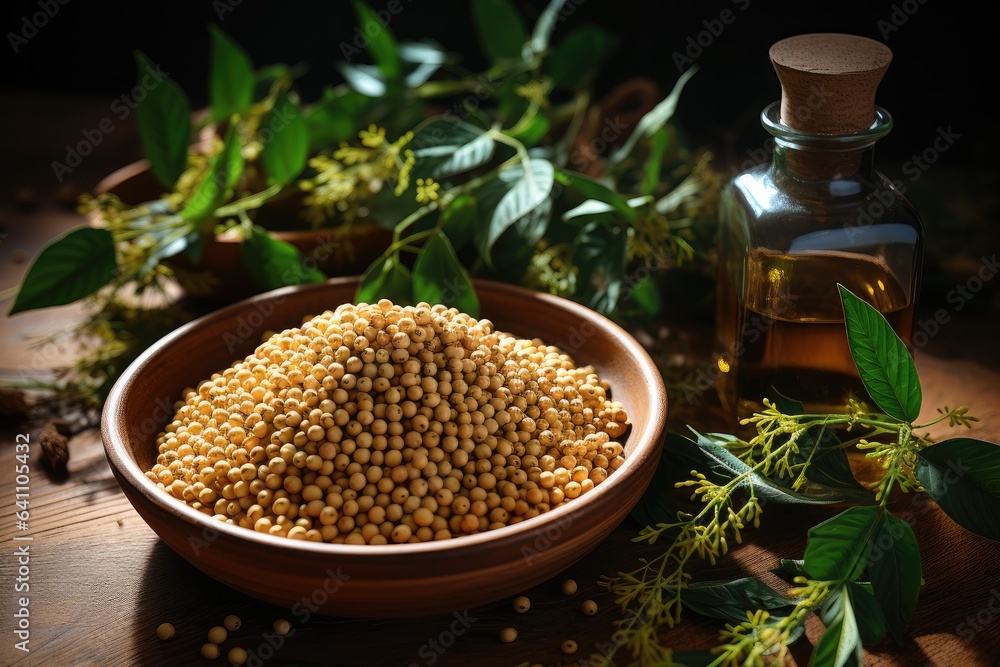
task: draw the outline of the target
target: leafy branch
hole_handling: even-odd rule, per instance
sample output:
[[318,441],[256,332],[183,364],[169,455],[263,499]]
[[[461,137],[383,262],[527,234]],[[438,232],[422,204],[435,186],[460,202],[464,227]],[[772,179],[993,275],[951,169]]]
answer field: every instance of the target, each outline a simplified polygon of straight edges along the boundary
[[[994,518],[1000,510],[1000,446],[968,438],[953,438],[935,444],[919,432],[938,422],[969,429],[977,420],[966,407],[938,409],[938,416],[924,423],[914,423],[920,411],[921,390],[911,356],[884,318],[873,307],[841,287],[848,341],[861,377],[878,410],[852,402],[843,413],[809,414],[785,397],[764,401],[765,409],[742,422],[757,431],[748,441],[726,434],[695,434],[695,440],[670,432],[655,481],[636,509],[635,517],[647,523],[635,541],[671,540],[664,551],[632,572],[604,578],[603,584],[616,595],[625,615],[618,623],[614,648],[594,658],[597,664],[610,665],[624,652],[630,665],[680,664],[722,666],[763,665],[772,658],[782,662],[790,646],[803,634],[805,620],[817,612],[827,628],[812,654],[815,667],[860,665],[864,645],[879,642],[886,632],[903,645],[923,580],[920,554],[913,528],[887,510],[892,492],[925,491],[955,522],[985,537],[1000,540],[1000,528]],[[727,582],[695,582],[686,568],[695,555],[713,564],[726,555],[731,541],[742,542],[741,530],[752,521],[757,527],[765,501],[789,504],[851,504],[848,508],[810,529],[802,561],[784,560],[776,571],[793,576],[794,585],[785,597],[753,577]],[[680,623],[683,609],[727,621],[712,651],[674,652],[660,643],[660,629]],[[883,475],[868,485],[867,500],[860,498],[846,458],[847,447],[856,447],[881,464]],[[669,488],[692,488],[697,511],[680,507]],[[690,470],[690,477],[677,479],[674,470]]]

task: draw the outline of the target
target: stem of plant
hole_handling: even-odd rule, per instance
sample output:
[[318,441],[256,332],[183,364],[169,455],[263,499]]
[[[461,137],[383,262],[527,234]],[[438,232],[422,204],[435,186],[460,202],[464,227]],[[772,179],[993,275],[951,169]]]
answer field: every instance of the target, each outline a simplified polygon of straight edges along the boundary
[[[486,133],[497,142],[505,144],[515,149],[519,161],[526,166],[530,163],[530,157],[523,143],[496,128],[492,128]],[[525,168],[525,173],[526,177],[530,178],[529,171]]]
[[[454,187],[445,192],[436,200],[431,201],[402,220],[393,229],[393,246],[397,245],[404,230],[430,213],[441,208],[446,208],[457,198],[479,187],[496,176],[504,169],[521,160],[520,154],[487,172],[464,183]],[[515,142],[523,151],[523,145],[515,140],[510,140]],[[527,159],[527,154],[525,150],[523,158]],[[391,254],[387,250],[385,255]]]
[[[282,186],[278,185],[274,185],[266,189],[248,196],[216,209],[213,215],[217,218],[222,218],[258,208],[268,201],[273,199],[277,199],[277,195],[282,192]],[[290,188],[286,191],[290,193],[294,193],[297,191]]]

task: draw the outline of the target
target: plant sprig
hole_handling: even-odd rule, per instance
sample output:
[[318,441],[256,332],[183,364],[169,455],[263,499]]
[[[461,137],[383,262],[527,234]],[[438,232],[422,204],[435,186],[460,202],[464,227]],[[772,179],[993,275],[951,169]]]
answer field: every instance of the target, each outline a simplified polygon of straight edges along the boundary
[[[671,540],[665,550],[633,572],[606,577],[602,584],[614,594],[625,615],[617,622],[614,646],[593,658],[594,664],[760,666],[785,657],[789,646],[802,635],[807,617],[818,612],[827,629],[813,651],[812,666],[860,665],[863,645],[879,641],[887,631],[901,645],[923,581],[920,555],[913,529],[887,509],[892,492],[926,491],[953,520],[984,537],[1000,540],[1000,446],[968,438],[952,438],[936,444],[920,433],[937,422],[970,429],[977,420],[965,406],[939,408],[937,417],[917,424],[921,393],[915,368],[905,346],[878,311],[845,288],[841,288],[848,340],[863,383],[879,409],[852,401],[843,413],[811,414],[784,397],[764,401],[764,409],[742,421],[757,432],[748,441],[722,434],[697,435],[694,440],[670,432],[658,476],[676,488],[695,488],[691,500],[700,504],[700,511],[679,510],[669,491],[655,482],[636,510],[644,520],[673,511],[673,517],[646,525],[635,541]],[[882,476],[869,484],[870,502],[854,505],[810,529],[803,561],[783,561],[778,571],[792,574],[795,584],[784,597],[754,578],[712,584],[714,605],[687,598],[700,585],[687,570],[694,555],[713,564],[727,553],[730,540],[740,543],[745,525],[759,522],[765,500],[790,503],[815,503],[819,497],[841,503],[858,500],[847,486],[820,484],[843,476],[844,448],[855,447],[881,464]],[[676,653],[660,642],[660,631],[680,623],[684,609],[726,620],[716,647],[710,651]],[[677,481],[667,472],[682,465],[691,477]]]

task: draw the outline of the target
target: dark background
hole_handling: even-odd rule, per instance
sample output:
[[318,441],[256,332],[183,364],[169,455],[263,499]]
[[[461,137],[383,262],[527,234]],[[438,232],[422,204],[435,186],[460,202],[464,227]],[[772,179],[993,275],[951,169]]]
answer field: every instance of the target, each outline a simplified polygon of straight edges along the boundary
[[[648,2],[601,0],[569,0],[574,10],[557,28],[552,41],[559,41],[574,25],[599,24],[619,38],[596,83],[597,93],[605,93],[620,81],[633,76],[649,77],[667,94],[679,74],[672,55],[683,50],[726,8],[737,16],[695,59],[701,69],[684,92],[677,117],[696,142],[717,146],[722,154],[738,161],[767,138],[757,121],[760,110],[780,94],[767,54],[769,45],[782,38],[803,32],[849,32],[884,41],[894,52],[894,60],[879,90],[878,102],[896,118],[894,131],[880,143],[879,158],[888,170],[932,144],[938,128],[952,126],[962,137],[948,158],[992,162],[997,135],[993,113],[983,99],[995,86],[997,9],[985,2],[971,10],[965,2],[924,0],[812,3],[757,0],[713,0],[709,2]],[[326,84],[342,81],[333,63],[342,59],[340,44],[354,39],[355,18],[349,1],[254,2],[250,0],[178,0],[170,3],[69,1],[14,55],[8,32],[21,32],[24,18],[40,11],[39,0],[7,2],[2,20],[6,65],[2,84],[7,90],[81,93],[112,98],[127,92],[134,86],[133,49],[141,49],[182,85],[196,106],[206,103],[209,22],[216,23],[248,51],[256,67],[278,62],[309,64],[309,71],[297,84],[308,101]],[[399,39],[431,38],[467,58],[464,63],[474,70],[484,67],[467,3],[436,0],[399,0],[403,10],[393,17],[389,27]],[[538,0],[514,0],[530,27],[546,2]],[[385,9],[389,0],[370,0],[374,10]],[[40,0],[55,6],[59,0]]]

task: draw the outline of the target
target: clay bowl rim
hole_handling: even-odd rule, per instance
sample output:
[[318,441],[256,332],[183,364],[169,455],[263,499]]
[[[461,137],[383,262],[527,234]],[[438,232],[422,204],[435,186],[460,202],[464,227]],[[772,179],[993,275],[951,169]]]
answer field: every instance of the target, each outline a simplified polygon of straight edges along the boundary
[[321,290],[358,282],[358,275],[333,279],[319,284],[279,288],[227,306],[186,324],[168,334],[142,353],[125,371],[113,387],[103,408],[101,432],[105,451],[115,474],[140,494],[146,503],[183,521],[195,531],[214,530],[234,539],[254,542],[263,547],[304,552],[313,555],[394,559],[400,556],[468,551],[473,553],[525,533],[532,533],[573,513],[578,514],[599,503],[609,488],[632,482],[632,476],[644,465],[657,465],[659,461],[653,454],[659,450],[667,430],[668,398],[661,374],[646,350],[624,329],[606,317],[568,299],[495,281],[473,280],[478,290],[508,291],[526,300],[552,305],[569,311],[582,321],[590,321],[619,341],[622,358],[633,358],[636,368],[654,387],[644,431],[636,432],[633,425],[627,437],[632,450],[623,465],[592,491],[562,506],[513,525],[442,541],[381,545],[353,545],[297,540],[262,533],[240,526],[219,521],[168,495],[148,480],[131,455],[131,441],[122,408],[131,385],[137,382],[145,365],[166,347],[196,332],[208,323],[219,319],[235,319],[255,303],[272,300],[297,291]]
[[123,183],[142,174],[150,171],[149,161],[143,158],[124,165],[107,174],[96,183],[93,191],[97,194],[104,194],[113,191],[115,187],[119,186]]

